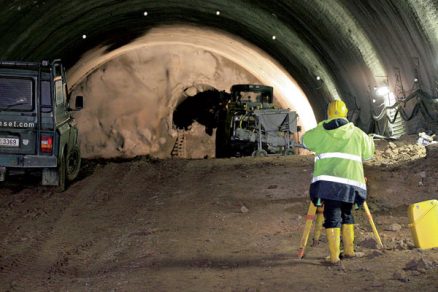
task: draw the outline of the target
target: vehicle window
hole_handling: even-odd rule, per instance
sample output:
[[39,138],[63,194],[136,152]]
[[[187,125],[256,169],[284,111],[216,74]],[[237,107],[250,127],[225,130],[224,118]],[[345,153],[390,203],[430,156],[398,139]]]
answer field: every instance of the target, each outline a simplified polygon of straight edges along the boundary
[[48,81],[42,81],[41,84],[41,103],[42,111],[45,112],[51,112],[52,110],[52,106],[51,91],[50,82]]
[[55,83],[55,89],[56,101],[56,105],[62,104],[64,101],[64,91],[63,87],[62,80],[56,80]]
[[19,111],[20,110],[25,111],[29,111],[33,109],[33,83],[32,79],[16,78],[10,78],[0,77],[0,109],[5,110]]

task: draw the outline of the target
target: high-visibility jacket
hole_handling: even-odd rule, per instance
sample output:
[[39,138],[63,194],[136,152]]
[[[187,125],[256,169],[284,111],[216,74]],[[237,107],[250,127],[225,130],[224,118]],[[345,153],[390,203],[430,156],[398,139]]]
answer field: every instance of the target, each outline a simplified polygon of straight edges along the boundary
[[315,162],[310,194],[313,202],[318,198],[336,200],[351,203],[357,203],[361,204],[366,198],[367,192],[362,161],[373,158],[374,152],[374,144],[373,139],[345,119],[337,128],[327,130],[327,125],[332,124],[336,120],[328,120],[320,122],[316,127],[306,132],[303,136],[302,141],[304,146],[315,153]]

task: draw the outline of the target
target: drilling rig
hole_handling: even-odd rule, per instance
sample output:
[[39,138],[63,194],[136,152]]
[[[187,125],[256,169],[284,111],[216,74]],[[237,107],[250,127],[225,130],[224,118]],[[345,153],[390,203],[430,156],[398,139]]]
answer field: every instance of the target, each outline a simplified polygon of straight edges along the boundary
[[270,154],[283,155],[290,155],[294,154],[294,149],[298,141],[294,141],[294,134],[298,132],[297,120],[298,116],[296,112],[289,109],[279,109],[274,106],[273,97],[273,87],[269,86],[252,84],[237,84],[230,87],[231,95],[226,107],[222,125],[218,127],[217,138],[217,148],[222,149],[217,157],[244,156],[266,156]]

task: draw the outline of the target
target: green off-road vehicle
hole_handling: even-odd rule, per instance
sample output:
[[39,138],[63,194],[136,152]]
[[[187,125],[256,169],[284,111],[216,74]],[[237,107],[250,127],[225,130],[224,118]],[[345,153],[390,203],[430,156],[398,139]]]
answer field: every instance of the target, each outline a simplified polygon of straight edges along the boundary
[[78,142],[78,129],[70,112],[80,110],[83,106],[83,96],[77,96],[75,100],[75,109],[70,108],[69,103],[70,99],[67,90],[64,67],[58,59],[50,63],[44,60],[40,63],[0,61],[0,181],[4,181],[8,175],[31,171],[42,174],[42,184],[57,186],[57,191],[64,191],[67,182],[75,179],[79,172],[81,159],[80,150]]

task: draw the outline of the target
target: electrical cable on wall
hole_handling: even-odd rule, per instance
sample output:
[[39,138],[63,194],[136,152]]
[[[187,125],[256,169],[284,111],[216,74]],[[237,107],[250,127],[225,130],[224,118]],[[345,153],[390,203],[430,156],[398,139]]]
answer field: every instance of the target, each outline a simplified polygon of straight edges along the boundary
[[[405,122],[411,120],[421,112],[423,116],[428,117],[430,120],[435,121],[435,119],[430,113],[427,108],[427,107],[424,103],[423,98],[434,99],[438,99],[438,97],[432,97],[430,96],[422,90],[418,89],[411,94],[405,99],[403,101],[399,101],[394,104],[390,106],[385,106],[382,110],[377,116],[373,114],[373,118],[376,122],[380,121],[385,118],[390,124],[394,124],[399,114]],[[409,115],[405,109],[407,102],[415,98],[418,99],[413,109]],[[387,111],[392,109],[396,109],[396,111],[393,118],[389,117]]]

